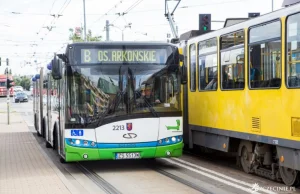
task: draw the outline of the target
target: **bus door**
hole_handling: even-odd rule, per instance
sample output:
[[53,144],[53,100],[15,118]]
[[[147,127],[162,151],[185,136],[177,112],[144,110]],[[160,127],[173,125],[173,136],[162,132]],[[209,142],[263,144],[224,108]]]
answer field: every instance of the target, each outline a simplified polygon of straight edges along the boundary
[[46,138],[50,143],[51,141],[51,135],[50,131],[52,131],[52,130],[51,126],[52,128],[51,113],[51,94],[52,82],[52,78],[51,74],[48,74],[48,80],[47,97],[47,124],[48,128],[47,126]]
[[[65,98],[66,86],[66,76],[62,76],[62,78],[59,82],[58,92],[59,108],[59,140],[60,144],[59,146],[60,150],[59,152],[60,154],[65,156],[65,146],[64,141],[65,137],[64,136],[65,124],[64,119],[65,121],[65,100],[63,100],[67,98]],[[63,67],[62,72],[65,72],[65,68],[64,69]]]

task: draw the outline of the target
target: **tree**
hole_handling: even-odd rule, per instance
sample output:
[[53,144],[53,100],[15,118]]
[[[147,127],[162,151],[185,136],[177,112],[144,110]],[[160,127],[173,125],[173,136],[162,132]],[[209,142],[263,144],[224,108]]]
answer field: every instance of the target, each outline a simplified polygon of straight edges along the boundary
[[15,77],[13,81],[14,81],[16,87],[17,86],[22,86],[24,89],[29,90],[30,88],[31,81],[30,78],[29,78],[25,76],[20,76],[22,77]]
[[[69,40],[72,40],[74,42],[84,42],[84,38],[83,40],[82,35],[83,28],[76,27],[75,29],[70,28],[69,30],[70,32]],[[93,42],[97,41],[101,41],[102,36],[92,36],[92,31],[90,30],[88,30],[87,37],[87,41]]]

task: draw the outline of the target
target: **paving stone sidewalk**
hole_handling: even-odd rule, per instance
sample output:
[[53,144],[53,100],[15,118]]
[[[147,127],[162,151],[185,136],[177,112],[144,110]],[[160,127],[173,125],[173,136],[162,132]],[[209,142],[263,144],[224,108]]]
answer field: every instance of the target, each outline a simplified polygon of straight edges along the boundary
[[76,193],[73,186],[69,182],[43,151],[33,135],[29,130],[26,124],[19,113],[10,114],[10,125],[7,125],[7,115],[4,113],[0,113],[0,194],[11,193],[26,193],[35,194],[33,193],[41,194],[48,193],[55,194]]

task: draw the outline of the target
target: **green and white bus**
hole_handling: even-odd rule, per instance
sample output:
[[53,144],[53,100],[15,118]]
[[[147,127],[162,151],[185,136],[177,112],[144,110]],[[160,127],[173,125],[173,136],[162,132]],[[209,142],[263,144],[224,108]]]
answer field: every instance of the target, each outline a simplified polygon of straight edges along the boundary
[[135,159],[167,157],[178,157],[182,155],[183,144],[182,137],[183,133],[182,118],[181,84],[185,84],[183,69],[181,69],[182,57],[178,48],[174,45],[166,43],[124,42],[87,42],[83,43],[74,43],[67,46],[65,54],[56,54],[48,67],[50,71],[47,76],[47,113],[45,119],[45,137],[47,147],[52,147],[57,150],[62,162],[89,160],[102,160]]

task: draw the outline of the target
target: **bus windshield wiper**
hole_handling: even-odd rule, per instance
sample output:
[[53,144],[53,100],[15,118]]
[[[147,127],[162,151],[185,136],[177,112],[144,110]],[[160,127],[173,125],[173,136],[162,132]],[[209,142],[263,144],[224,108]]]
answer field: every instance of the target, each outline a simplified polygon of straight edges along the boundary
[[[96,125],[97,127],[101,125],[104,119],[109,113],[109,111],[115,112],[116,107],[118,107],[120,103],[120,101],[123,95],[122,92],[119,92],[114,100],[114,102],[109,104],[108,108],[100,115],[97,125]],[[112,107],[113,105],[113,109]]]
[[151,113],[156,117],[158,117],[158,115],[154,108],[152,106],[147,100],[145,96],[143,96],[144,101]]

